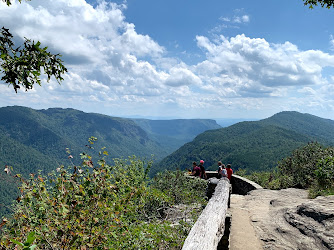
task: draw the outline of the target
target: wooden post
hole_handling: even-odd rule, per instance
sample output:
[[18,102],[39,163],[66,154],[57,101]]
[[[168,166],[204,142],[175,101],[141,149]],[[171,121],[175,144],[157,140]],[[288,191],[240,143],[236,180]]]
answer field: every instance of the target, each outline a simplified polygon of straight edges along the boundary
[[225,222],[226,214],[228,206],[228,202],[230,194],[230,184],[228,178],[222,178],[219,182],[212,197],[191,230],[183,245],[183,250],[208,250],[217,249],[218,244],[220,239],[223,235],[225,227]]

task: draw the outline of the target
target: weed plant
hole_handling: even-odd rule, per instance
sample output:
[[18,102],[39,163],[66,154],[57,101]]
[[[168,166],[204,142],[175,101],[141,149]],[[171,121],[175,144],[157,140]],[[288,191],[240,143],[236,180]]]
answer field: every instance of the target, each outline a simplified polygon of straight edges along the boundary
[[[20,193],[12,217],[3,219],[0,225],[1,249],[13,249],[20,245],[28,249],[36,248],[43,249],[180,249],[192,225],[182,221],[175,226],[161,218],[161,209],[179,203],[192,203],[204,201],[203,196],[205,189],[198,181],[188,179],[180,172],[160,174],[153,181],[148,179],[148,173],[153,161],[145,161],[138,159],[134,156],[127,159],[114,159],[114,164],[107,164],[106,158],[109,153],[103,149],[99,152],[99,159],[94,162],[91,156],[85,153],[81,154],[82,163],[79,167],[73,164],[68,167],[61,166],[44,177],[41,173],[36,175],[32,174],[26,179],[19,175],[15,176],[21,180]],[[96,138],[89,138],[90,145],[94,144]],[[201,187],[201,191],[193,190]],[[73,156],[69,155],[70,161]]]

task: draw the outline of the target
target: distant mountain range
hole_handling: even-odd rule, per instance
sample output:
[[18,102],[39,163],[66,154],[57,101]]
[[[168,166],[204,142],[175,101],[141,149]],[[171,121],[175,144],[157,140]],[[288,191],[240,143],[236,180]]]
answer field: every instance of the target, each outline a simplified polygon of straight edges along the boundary
[[[3,170],[7,164],[14,167],[13,173],[20,173],[26,176],[30,173],[36,173],[39,169],[46,173],[56,169],[60,164],[69,165],[68,155],[65,148],[69,148],[75,164],[80,164],[80,153],[86,152],[96,158],[102,147],[109,153],[109,158],[117,158],[135,155],[139,157],[150,159],[153,154],[155,160],[159,160],[176,150],[185,143],[190,141],[199,134],[207,130],[221,127],[214,120],[188,120],[154,121],[139,119],[129,119],[113,117],[92,113],[86,113],[79,110],[54,108],[45,110],[36,110],[29,108],[17,106],[0,108],[0,167],[2,167],[0,174],[0,212],[3,197],[13,198],[15,192],[12,181],[5,177]],[[92,136],[98,138],[93,150],[87,148],[88,140]]]
[[213,119],[222,127],[227,127],[240,122],[247,121],[256,121],[260,119],[243,118],[221,118],[219,119]]
[[185,119],[163,120],[134,119],[133,119],[136,124],[146,131],[148,135],[152,140],[157,142],[163,146],[170,154],[179,148],[186,143],[191,141],[199,134],[208,130],[214,129],[221,128],[221,126],[217,124],[215,120],[203,119]]
[[225,128],[207,131],[197,136],[193,141],[186,144],[154,166],[152,170],[152,174],[165,169],[185,169],[190,168],[193,161],[204,160],[206,169],[216,170],[217,166],[217,161],[221,160],[225,164],[230,163],[234,169],[244,169],[250,172],[268,170],[274,168],[281,159],[286,157],[295,149],[312,141],[316,141],[324,145],[334,145],[334,121],[317,117],[309,114],[303,114],[296,112],[281,112],[269,118],[258,121],[248,122],[241,122]]
[[[19,173],[26,175],[41,170],[45,173],[54,170],[61,164],[70,165],[66,148],[70,149],[75,164],[80,164],[79,154],[87,151],[96,159],[98,152],[103,146],[111,158],[127,157],[133,155],[150,159],[153,153],[156,162],[151,171],[152,175],[159,171],[190,168],[193,161],[205,160],[205,168],[215,170],[218,159],[226,164],[231,163],[233,169],[243,168],[249,171],[259,171],[273,169],[279,160],[287,156],[295,149],[312,141],[317,141],[325,145],[334,145],[334,121],[296,112],[282,112],[264,120],[240,122],[222,129],[214,120],[204,119],[151,120],[145,119],[126,119],[68,109],[55,108],[44,110],[36,110],[24,107],[14,106],[0,108],[0,166],[11,165],[14,169],[13,173]],[[1,169],[0,176],[0,214],[8,211],[2,206],[15,198],[16,193],[15,184],[12,179],[6,177]],[[92,150],[87,148],[87,139],[92,136],[99,138]]]
[[46,165],[56,165],[68,156],[65,149],[69,147],[74,157],[87,150],[85,146],[89,137],[93,136],[99,139],[94,147],[96,152],[105,146],[111,158],[135,155],[141,157],[149,157],[153,154],[156,159],[161,159],[193,139],[199,134],[207,130],[214,129],[221,127],[213,120],[184,120],[180,119],[176,120],[158,121],[143,119],[129,119],[113,117],[92,113],[86,113],[76,110],[55,108],[44,110],[36,110],[29,108],[17,106],[0,108],[0,165],[12,165],[16,168],[32,171],[39,169],[46,169]]

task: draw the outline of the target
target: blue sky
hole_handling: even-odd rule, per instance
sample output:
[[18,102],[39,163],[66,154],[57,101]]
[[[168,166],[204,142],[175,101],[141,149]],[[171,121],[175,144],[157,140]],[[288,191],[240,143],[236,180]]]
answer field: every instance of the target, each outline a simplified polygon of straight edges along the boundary
[[42,87],[37,86],[30,92],[21,91],[17,94],[4,84],[0,85],[0,106],[21,105],[38,109],[54,107],[70,108],[122,117],[190,118],[234,118],[259,119],[268,117],[280,111],[293,110],[334,120],[334,11],[317,7],[312,10],[303,5],[303,0],[244,0],[228,1],[216,0],[196,1],[156,0],[100,1],[68,0],[33,0],[22,4],[14,3],[10,8],[0,1],[0,23],[11,31],[18,38],[26,37],[40,41],[51,50],[61,54],[69,72],[60,86],[53,79],[49,84],[43,79]]

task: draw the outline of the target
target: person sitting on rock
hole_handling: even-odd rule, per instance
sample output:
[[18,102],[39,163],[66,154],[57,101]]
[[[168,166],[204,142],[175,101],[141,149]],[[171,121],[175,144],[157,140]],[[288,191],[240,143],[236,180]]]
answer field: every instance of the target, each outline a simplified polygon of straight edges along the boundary
[[201,171],[200,167],[198,167],[196,162],[193,162],[193,169],[191,174],[189,175],[199,177],[201,176]]
[[221,161],[218,161],[218,179],[220,179],[222,177],[227,177],[227,173],[225,167],[224,163],[223,165]]
[[207,179],[207,177],[204,166],[203,167],[204,161],[205,160],[200,160],[200,165],[199,166],[201,170],[201,178],[203,179]]
[[217,165],[218,163],[218,169],[217,170],[218,174],[218,178],[219,180],[222,176],[221,177],[222,169],[222,162],[220,161],[218,161]]

